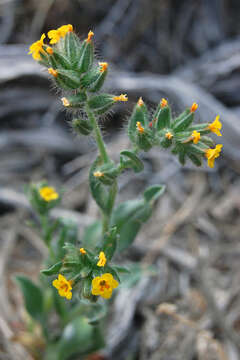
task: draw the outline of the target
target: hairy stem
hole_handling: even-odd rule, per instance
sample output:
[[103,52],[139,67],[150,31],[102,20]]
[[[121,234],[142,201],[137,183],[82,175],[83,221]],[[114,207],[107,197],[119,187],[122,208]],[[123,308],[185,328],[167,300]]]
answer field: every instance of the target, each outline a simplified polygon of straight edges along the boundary
[[106,163],[110,160],[109,159],[106,149],[105,144],[104,144],[100,129],[97,122],[94,114],[89,107],[87,103],[86,104],[85,109],[88,117],[92,126],[93,126],[95,138],[98,148],[99,152],[104,163]]

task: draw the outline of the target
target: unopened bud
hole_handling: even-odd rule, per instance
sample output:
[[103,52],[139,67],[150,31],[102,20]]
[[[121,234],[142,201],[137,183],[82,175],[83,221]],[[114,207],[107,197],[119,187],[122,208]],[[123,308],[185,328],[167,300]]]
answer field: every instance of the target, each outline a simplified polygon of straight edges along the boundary
[[100,72],[105,72],[108,68],[108,63],[106,62],[99,62],[100,70]]
[[92,37],[94,36],[94,32],[90,30],[88,34],[87,40],[86,40],[88,43],[91,42]]
[[140,97],[138,101],[137,105],[140,107],[144,105],[144,103],[142,99],[142,97]]
[[191,107],[190,110],[191,113],[196,111],[198,107],[198,104],[194,102]]
[[49,75],[50,73],[52,76],[57,77],[58,75],[58,71],[53,69],[54,68],[48,68]]
[[144,129],[141,124],[142,123],[138,121],[136,124],[137,131],[141,134],[145,133],[144,132]]
[[163,97],[160,104],[161,108],[167,107],[166,106],[168,105],[168,101],[164,98]]

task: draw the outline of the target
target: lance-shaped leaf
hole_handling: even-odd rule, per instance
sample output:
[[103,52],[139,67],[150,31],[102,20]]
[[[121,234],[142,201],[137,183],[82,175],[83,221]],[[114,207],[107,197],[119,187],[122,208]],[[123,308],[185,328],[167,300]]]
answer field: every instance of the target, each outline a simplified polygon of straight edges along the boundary
[[131,200],[121,203],[114,209],[112,217],[112,225],[116,226],[120,237],[118,241],[118,250],[121,251],[125,249],[131,245],[140,229],[142,224],[146,222],[151,216],[154,203],[163,193],[165,187],[156,185],[146,189],[144,194],[144,198],[139,200]]
[[91,192],[94,199],[98,205],[105,214],[110,214],[112,210],[113,205],[113,201],[114,195],[116,191],[116,185],[115,183],[111,186],[106,187],[106,186],[102,184],[102,182],[93,174],[97,171],[95,170],[102,165],[102,161],[100,157],[98,157],[91,167],[89,175],[89,183]]
[[58,75],[55,78],[56,82],[60,85],[59,86],[69,90],[74,89],[76,89],[80,87],[80,76],[77,71],[61,69],[57,69],[57,71]]
[[64,40],[64,45],[65,53],[69,61],[72,65],[73,66],[77,64],[79,59],[79,49],[81,46],[80,40],[79,39],[77,35],[72,32],[69,32],[65,35]]
[[180,117],[180,119],[174,123],[172,127],[175,132],[178,132],[186,130],[192,123],[194,119],[194,112],[189,112],[189,113],[182,117]]
[[128,123],[128,133],[129,137],[132,142],[135,142],[137,137],[137,123],[140,123],[143,128],[148,126],[148,113],[146,105],[142,102],[141,101],[139,106],[139,100],[133,111]]
[[53,265],[47,269],[45,269],[41,270],[41,273],[47,276],[52,276],[50,275],[58,274],[60,269],[61,269],[62,263],[62,261],[59,262]]
[[117,233],[117,227],[113,227],[106,233],[105,233],[103,241],[102,251],[105,253],[107,260],[111,260],[115,252],[117,245],[118,234]]
[[77,69],[81,72],[83,73],[88,71],[92,66],[93,62],[94,50],[92,41],[88,42],[85,40],[82,45],[79,51],[78,57],[79,59],[77,66]]
[[160,103],[153,117],[153,125],[158,131],[168,127],[170,126],[171,118],[171,110],[169,106],[168,105],[163,107],[162,108]]
[[132,168],[136,173],[141,172],[144,168],[143,162],[140,159],[134,152],[127,150],[122,150],[120,154],[120,162],[121,162],[123,167],[128,168]]
[[93,129],[93,127],[91,123],[88,120],[79,118],[77,119],[73,119],[72,122],[72,126],[76,133],[87,136],[90,135]]
[[43,313],[43,295],[41,289],[36,285],[28,278],[22,275],[18,275],[15,279],[20,288],[22,292],[26,309],[29,314],[36,320],[41,322],[43,319],[44,314]]

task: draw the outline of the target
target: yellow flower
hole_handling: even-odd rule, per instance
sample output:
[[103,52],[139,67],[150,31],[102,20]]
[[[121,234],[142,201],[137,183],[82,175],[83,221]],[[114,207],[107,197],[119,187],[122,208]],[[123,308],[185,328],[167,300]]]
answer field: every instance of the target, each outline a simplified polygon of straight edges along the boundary
[[200,139],[201,136],[200,133],[195,130],[194,130],[192,134],[192,139],[194,144],[197,144]]
[[167,106],[168,105],[168,101],[164,98],[162,98],[160,105],[161,108],[163,108]]
[[39,40],[35,42],[29,47],[29,51],[28,54],[32,54],[33,59],[36,60],[40,60],[41,58],[40,53],[44,53],[43,45],[44,45],[45,34],[42,34],[40,40]]
[[65,107],[69,107],[70,105],[70,104],[69,100],[65,97],[64,97],[62,98],[61,99],[62,103]]
[[80,250],[79,250],[81,254],[84,254],[82,255],[86,254],[86,250],[84,248],[80,248]]
[[58,279],[55,279],[52,283],[53,286],[57,289],[60,296],[62,297],[66,297],[66,299],[70,300],[72,297],[72,283],[74,283],[70,280],[67,280],[63,275],[59,274],[58,277]]
[[112,293],[113,289],[117,288],[119,284],[113,277],[112,274],[108,273],[106,273],[101,276],[102,277],[95,277],[92,281],[92,294],[97,296],[99,295],[106,299],[109,299],[112,295]]
[[91,42],[92,37],[94,36],[94,32],[90,30],[88,34],[87,41],[86,39],[87,43]]
[[46,187],[42,187],[39,191],[40,196],[47,202],[48,202],[58,199],[59,197],[58,193],[57,193],[53,187],[49,187],[45,186]]
[[60,27],[56,30],[51,30],[48,32],[48,36],[50,40],[50,44],[55,44],[61,39],[59,38],[64,38],[67,33],[73,31],[73,28],[71,24],[67,24],[69,25],[64,25]]
[[221,150],[223,145],[219,144],[213,149],[210,149],[206,150],[206,151],[205,155],[208,160],[208,166],[211,168],[215,167],[214,166],[215,159],[219,157],[220,155]]
[[198,104],[194,102],[191,107],[190,110],[190,112],[195,112],[197,110],[198,106]]
[[221,135],[220,131],[222,127],[222,124],[219,120],[220,115],[217,115],[215,119],[212,123],[208,125],[208,129],[212,132],[218,135],[218,136],[222,136],[222,133]]
[[100,70],[100,72],[105,72],[108,68],[108,63],[106,62],[99,62]]
[[136,124],[137,131],[141,134],[145,133],[144,132],[144,129],[141,124],[142,123],[138,121]]
[[101,177],[105,174],[104,173],[100,171],[97,171],[93,173],[94,177],[98,177],[96,178]]
[[137,105],[140,107],[144,105],[144,103],[142,99],[142,97],[140,97],[138,101]]
[[48,68],[48,73],[53,76],[56,77],[58,76],[58,71],[52,68]]
[[165,135],[165,139],[166,138],[170,140],[172,139],[173,135],[171,132],[167,132]]
[[114,96],[113,99],[115,101],[128,101],[128,98],[126,94],[122,94],[118,96]]
[[102,267],[104,267],[107,261],[106,257],[103,251],[101,251],[99,255],[99,260],[97,264],[97,266]]

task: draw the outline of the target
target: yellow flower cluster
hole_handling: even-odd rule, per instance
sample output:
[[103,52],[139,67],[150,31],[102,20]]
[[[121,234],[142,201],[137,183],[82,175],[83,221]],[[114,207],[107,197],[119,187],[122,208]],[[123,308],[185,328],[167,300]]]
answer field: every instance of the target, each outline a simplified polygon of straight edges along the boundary
[[[73,31],[73,26],[70,24],[66,25],[64,25],[60,27],[56,30],[52,30],[48,32],[48,36],[50,40],[50,44],[56,44],[60,39],[65,37],[65,36],[68,32]],[[45,52],[44,47],[43,49],[44,44],[44,40],[46,37],[46,35],[42,33],[40,40],[37,41],[32,44],[29,49],[29,53],[27,54],[32,54],[33,59],[39,61],[41,58],[41,53],[44,54]],[[51,47],[47,47],[46,52],[51,55],[53,51]]]
[[48,36],[50,40],[50,44],[55,44],[62,38],[64,38],[67,33],[73,31],[73,26],[70,24],[66,25],[64,25],[60,27],[56,30],[51,30],[48,32]]
[[44,43],[44,38],[45,40],[46,36],[45,34],[42,34],[41,39],[37,41],[32,44],[29,48],[29,50],[28,54],[32,54],[33,59],[38,61],[39,60],[41,59],[40,53],[44,53],[43,47]]
[[54,201],[52,200],[57,200],[59,198],[59,194],[57,193],[53,187],[50,187],[46,186],[39,189],[39,193],[42,198],[47,202]]
[[113,277],[112,274],[108,273],[106,273],[101,276],[95,277],[92,281],[92,294],[98,296],[100,296],[106,299],[109,299],[112,295],[112,293],[113,289],[117,288],[119,284]]
[[57,289],[60,296],[63,297],[64,297],[69,300],[72,298],[72,283],[74,283],[70,280],[67,280],[63,275],[59,274],[58,277],[58,279],[55,279],[52,283],[53,286]]

